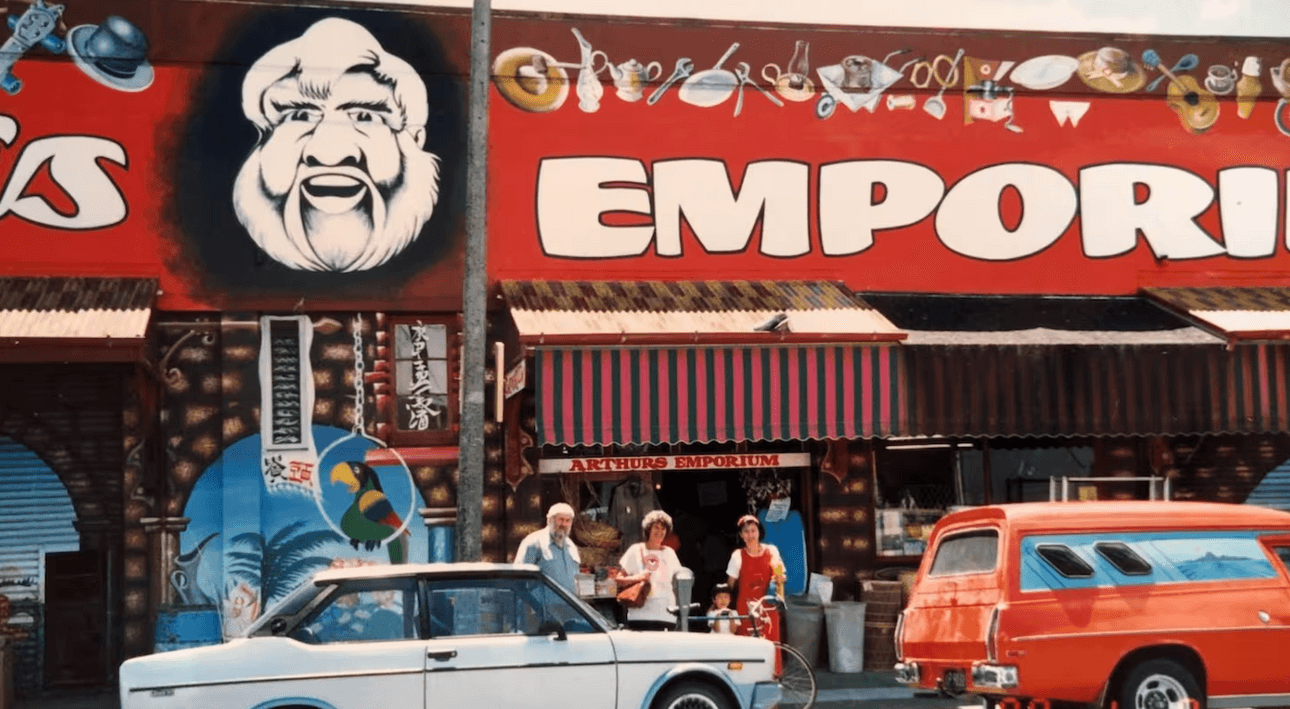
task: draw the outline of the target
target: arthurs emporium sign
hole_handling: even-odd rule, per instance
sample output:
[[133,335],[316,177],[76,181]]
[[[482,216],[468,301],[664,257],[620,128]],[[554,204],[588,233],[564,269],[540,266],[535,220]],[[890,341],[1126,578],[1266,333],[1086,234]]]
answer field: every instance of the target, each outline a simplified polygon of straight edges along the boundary
[[650,471],[805,467],[810,465],[810,453],[742,453],[738,454],[705,454],[654,456],[634,456],[587,458],[546,459],[539,461],[539,472],[545,474],[566,473]]

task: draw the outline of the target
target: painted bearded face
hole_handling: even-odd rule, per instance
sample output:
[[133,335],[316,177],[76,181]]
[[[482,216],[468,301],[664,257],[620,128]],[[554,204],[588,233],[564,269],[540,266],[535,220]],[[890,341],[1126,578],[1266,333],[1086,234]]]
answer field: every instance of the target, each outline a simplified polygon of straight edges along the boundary
[[406,248],[415,239],[431,215],[438,192],[438,158],[422,150],[425,138],[424,127],[407,125],[406,112],[398,103],[390,80],[361,67],[344,72],[328,84],[302,80],[300,73],[289,74],[266,87],[261,104],[270,132],[241,168],[234,189],[234,206],[239,218],[257,244],[274,259],[296,270],[343,272],[363,271],[382,265]]

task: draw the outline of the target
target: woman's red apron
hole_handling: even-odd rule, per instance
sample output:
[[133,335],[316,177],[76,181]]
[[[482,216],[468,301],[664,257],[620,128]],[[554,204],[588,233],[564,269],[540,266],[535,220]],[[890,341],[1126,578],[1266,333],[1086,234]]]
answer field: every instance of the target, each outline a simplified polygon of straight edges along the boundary
[[[740,549],[741,559],[740,573],[737,582],[737,590],[736,607],[740,614],[748,614],[749,602],[756,602],[765,596],[772,578],[771,565],[771,554],[764,547],[761,556],[752,556],[744,549]],[[772,606],[763,606],[763,613],[760,623],[760,636],[775,642],[780,642],[780,623],[777,610]],[[738,621],[736,633],[743,635],[751,635],[752,626],[749,620]],[[781,662],[777,652],[776,661],[776,674],[781,670]]]

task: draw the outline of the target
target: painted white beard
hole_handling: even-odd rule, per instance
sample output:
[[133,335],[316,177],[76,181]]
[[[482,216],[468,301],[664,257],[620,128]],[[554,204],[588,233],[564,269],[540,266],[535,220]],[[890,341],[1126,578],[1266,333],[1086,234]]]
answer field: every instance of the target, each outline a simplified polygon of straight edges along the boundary
[[295,270],[326,272],[352,272],[368,270],[386,263],[413,242],[433,213],[438,195],[439,161],[437,156],[420,150],[404,133],[399,138],[405,157],[402,185],[385,201],[369,180],[365,201],[369,208],[332,216],[308,207],[310,217],[306,220],[302,207],[301,187],[298,180],[286,195],[268,195],[262,177],[262,151],[258,149],[249,156],[238,173],[233,190],[233,205],[237,216],[255,243],[273,259]]
[[566,531],[559,529],[552,529],[551,534],[552,542],[558,546],[563,547],[568,538],[568,534]]

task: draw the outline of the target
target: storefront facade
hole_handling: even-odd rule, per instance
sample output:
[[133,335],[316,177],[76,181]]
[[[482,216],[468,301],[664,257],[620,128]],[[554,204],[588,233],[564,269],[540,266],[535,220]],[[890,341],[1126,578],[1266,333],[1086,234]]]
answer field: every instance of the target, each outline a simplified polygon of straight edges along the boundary
[[[35,4],[9,14],[32,47],[12,68],[0,128],[6,155],[5,238],[0,241],[0,370],[7,384],[0,400],[0,562],[1,626],[19,697],[76,684],[112,684],[122,658],[219,640],[242,629],[267,606],[327,566],[418,561],[449,556],[454,522],[464,228],[466,71],[469,63],[469,12],[432,9],[193,2],[91,4]],[[378,496],[391,514],[373,521],[354,511]]]
[[[889,577],[917,564],[929,527],[951,507],[1020,500],[1168,496],[1176,499],[1275,500],[1276,469],[1286,460],[1285,273],[1286,56],[1275,42],[957,31],[775,26],[594,18],[505,16],[495,25],[491,155],[505,159],[490,172],[490,194],[525,205],[521,210],[491,210],[489,259],[510,354],[508,445],[508,543],[540,525],[544,506],[563,498],[594,518],[612,508],[613,487],[638,476],[653,484],[663,506],[705,519],[679,548],[702,550],[710,526],[731,541],[736,514],[770,508],[755,481],[788,481],[790,508],[804,518],[806,566],[852,596],[864,578]],[[746,304],[737,293],[748,284],[771,294],[804,282],[841,284],[882,326],[827,328],[828,305]],[[889,403],[878,425],[837,425],[828,397],[842,370],[837,359],[885,361],[883,374],[856,372],[838,395]],[[811,456],[801,476],[751,465],[731,472],[673,470],[677,461],[704,456],[737,463],[790,450]],[[757,394],[783,385],[786,371],[801,372],[801,426],[783,400]],[[1170,80],[1142,58],[1149,49],[1165,65],[1194,52],[1199,68]],[[1260,90],[1224,84],[1222,67],[1259,66]],[[797,338],[787,370],[764,364],[783,345],[775,338]],[[705,496],[713,479],[737,494]]]
[[[860,579],[917,562],[923,528],[952,506],[1044,497],[1051,478],[1167,477],[1172,496],[1276,503],[1287,458],[1286,211],[1285,47],[1275,42],[824,27],[766,26],[498,13],[493,22],[488,208],[489,364],[482,541],[485,560],[508,560],[554,501],[569,501],[615,535],[586,554],[611,564],[645,505],[669,510],[700,595],[723,574],[738,517],[751,510],[772,519],[776,543],[795,554],[793,592],[818,573],[852,596]],[[0,131],[10,161],[0,203],[0,340],[0,489],[42,489],[41,499],[0,506],[0,525],[19,532],[0,544],[0,593],[12,600],[0,632],[17,638],[20,692],[110,679],[121,658],[231,635],[319,567],[452,558],[459,420],[469,16],[464,10],[411,6],[170,1],[127,16],[96,2],[44,12],[70,52],[30,51],[15,66]],[[1169,62],[1195,51],[1202,67],[1262,60],[1263,89],[1251,99],[1178,81],[1146,88],[1161,73],[1137,60],[1149,48]],[[397,520],[355,526],[351,507],[375,490]],[[1070,495],[1147,494],[1142,482],[1071,484]],[[110,61],[84,50],[93,34],[129,50]],[[75,618],[102,632],[81,637],[56,627]]]

